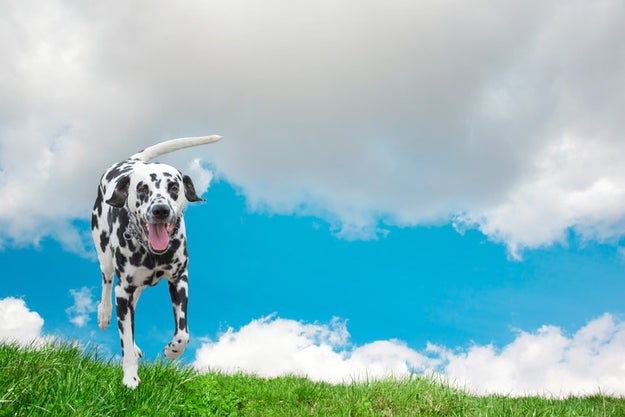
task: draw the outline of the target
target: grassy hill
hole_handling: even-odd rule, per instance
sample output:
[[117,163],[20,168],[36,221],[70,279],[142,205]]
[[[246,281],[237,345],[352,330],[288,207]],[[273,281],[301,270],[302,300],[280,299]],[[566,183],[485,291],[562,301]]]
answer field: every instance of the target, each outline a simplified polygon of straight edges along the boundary
[[602,396],[553,400],[533,397],[527,398],[512,398],[501,396],[476,397],[420,377],[413,377],[402,381],[393,380],[335,385],[316,383],[297,377],[262,379],[247,375],[198,374],[191,369],[162,361],[144,364],[139,369],[142,382],[136,390],[129,390],[121,384],[121,366],[96,358],[94,354],[84,354],[77,347],[65,346],[47,347],[39,350],[18,348],[14,346],[0,345],[0,416],[168,416],[457,416],[625,416],[625,400]]

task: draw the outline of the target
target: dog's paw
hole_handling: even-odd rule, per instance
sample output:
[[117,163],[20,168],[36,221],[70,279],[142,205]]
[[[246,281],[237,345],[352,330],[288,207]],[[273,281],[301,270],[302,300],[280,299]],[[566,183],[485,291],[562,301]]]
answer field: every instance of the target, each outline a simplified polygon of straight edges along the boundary
[[98,325],[103,331],[106,330],[110,322],[112,311],[112,303],[104,303],[100,302],[98,306]]
[[[130,354],[124,356],[122,362],[123,378],[122,383],[127,387],[133,389],[137,387],[140,383],[140,379],[138,376],[138,363],[137,358],[131,357],[133,356]],[[132,353],[132,348],[130,352],[127,353]]]
[[123,380],[123,384],[127,387],[131,389],[134,389],[139,385],[140,381],[139,377],[135,374],[136,375],[124,375]]
[[164,354],[167,359],[172,360],[178,358],[184,351],[189,341],[189,335],[177,335],[164,349]]

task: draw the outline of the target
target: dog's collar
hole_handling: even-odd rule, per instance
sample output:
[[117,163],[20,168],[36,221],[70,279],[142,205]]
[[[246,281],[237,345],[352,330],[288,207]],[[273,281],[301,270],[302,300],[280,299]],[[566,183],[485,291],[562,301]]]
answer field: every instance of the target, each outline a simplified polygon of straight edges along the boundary
[[[158,255],[166,252],[166,250],[162,252],[153,252],[149,244],[145,239],[141,227],[138,223],[135,216],[131,213],[129,213],[129,222],[127,227],[123,234],[124,238],[129,241],[132,240],[136,240],[150,252]],[[181,216],[179,216],[176,221],[173,231],[171,232],[171,236],[173,236],[177,233],[180,226],[181,220]]]

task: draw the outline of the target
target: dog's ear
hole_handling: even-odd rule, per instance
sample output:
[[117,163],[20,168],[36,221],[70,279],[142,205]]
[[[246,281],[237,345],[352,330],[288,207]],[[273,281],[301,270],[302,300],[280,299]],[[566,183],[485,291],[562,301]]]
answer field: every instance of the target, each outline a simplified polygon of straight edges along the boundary
[[185,195],[188,201],[191,202],[205,201],[206,200],[198,196],[195,190],[193,183],[191,179],[188,175],[183,175],[183,182]]
[[128,191],[130,180],[129,176],[125,175],[118,180],[112,196],[105,202],[114,207],[120,208],[124,206],[126,202],[128,195]]

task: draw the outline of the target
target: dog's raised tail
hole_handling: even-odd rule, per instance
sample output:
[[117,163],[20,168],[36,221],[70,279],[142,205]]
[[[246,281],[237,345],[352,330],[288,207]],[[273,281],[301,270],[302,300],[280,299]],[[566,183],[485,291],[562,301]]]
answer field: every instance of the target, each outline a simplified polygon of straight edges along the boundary
[[210,136],[188,137],[173,139],[156,144],[146,148],[143,150],[131,156],[130,159],[133,159],[147,162],[157,157],[180,149],[212,143],[219,141],[222,137],[218,135],[212,135]]

